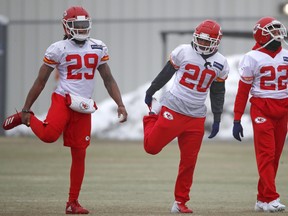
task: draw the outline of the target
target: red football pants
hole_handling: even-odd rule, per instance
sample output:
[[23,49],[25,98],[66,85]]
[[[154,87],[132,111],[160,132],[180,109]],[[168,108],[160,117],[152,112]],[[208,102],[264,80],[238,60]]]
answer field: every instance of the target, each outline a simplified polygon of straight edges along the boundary
[[84,179],[85,167],[86,149],[75,148],[71,148],[71,153],[72,161],[70,171],[70,183],[69,196],[68,201],[78,200],[83,180]]
[[33,115],[31,115],[30,126],[35,135],[39,138],[44,142],[49,143],[55,142],[60,136],[63,132],[64,145],[69,147],[82,148],[86,148],[90,144],[91,124],[91,114],[85,114],[73,111],[67,106],[65,102],[65,98],[59,94],[53,93],[51,98],[52,102],[47,114],[45,121],[41,121]]
[[77,200],[78,199],[85,172],[85,165],[86,149],[90,143],[91,125],[91,114],[85,114],[76,112],[67,107],[65,102],[65,98],[59,94],[53,93],[52,96],[52,102],[47,115],[45,121],[43,122],[33,115],[31,115],[30,123],[30,127],[37,137],[38,137],[44,142],[48,143],[55,142],[60,136],[63,132],[63,138],[65,146],[71,147],[71,153],[72,161],[70,171],[70,178],[69,201]]
[[[259,174],[258,189],[257,199],[263,202],[270,202],[278,198],[279,194],[277,193],[275,181],[279,163],[280,157],[281,156],[285,141],[287,132],[287,126],[288,114],[284,115],[280,118],[275,119],[263,114],[259,108],[253,104],[251,106],[250,113],[253,126],[254,134],[254,143],[256,159]],[[262,117],[267,120],[259,121],[258,117]]]
[[183,115],[173,111],[166,107],[162,107],[161,111],[159,115],[154,115],[144,116],[143,120],[144,134],[144,148],[147,153],[152,154],[157,154],[176,137],[178,138],[178,144],[180,151],[180,160],[177,179],[176,180],[175,188],[174,192],[175,200],[184,203],[190,200],[189,195],[193,180],[193,175],[201,145],[204,134],[204,126],[205,118],[195,118]]

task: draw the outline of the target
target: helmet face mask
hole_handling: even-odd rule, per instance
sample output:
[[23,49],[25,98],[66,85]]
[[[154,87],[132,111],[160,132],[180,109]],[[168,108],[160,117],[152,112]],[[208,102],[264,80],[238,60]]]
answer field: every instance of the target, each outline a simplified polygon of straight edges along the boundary
[[90,31],[92,23],[89,15],[85,9],[81,7],[72,7],[70,8],[64,12],[62,21],[65,34],[67,35],[69,39],[74,39],[78,41],[85,41],[88,37],[89,39]]
[[286,36],[287,38],[287,31],[284,25],[273,17],[265,17],[261,19],[256,23],[256,24],[253,31],[253,34],[255,41],[261,45],[265,45],[272,42],[274,40],[279,42],[283,41]]
[[221,40],[222,36],[221,28],[219,24],[212,20],[206,20],[199,24],[196,28],[194,34],[193,32],[192,44],[196,51],[198,53],[202,55],[208,55],[213,53],[217,51]]

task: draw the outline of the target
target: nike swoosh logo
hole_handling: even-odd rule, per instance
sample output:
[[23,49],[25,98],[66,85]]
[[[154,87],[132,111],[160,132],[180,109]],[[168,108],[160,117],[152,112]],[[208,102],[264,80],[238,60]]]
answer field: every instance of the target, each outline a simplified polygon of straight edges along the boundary
[[278,208],[279,205],[276,206],[272,205],[272,207],[277,208]]

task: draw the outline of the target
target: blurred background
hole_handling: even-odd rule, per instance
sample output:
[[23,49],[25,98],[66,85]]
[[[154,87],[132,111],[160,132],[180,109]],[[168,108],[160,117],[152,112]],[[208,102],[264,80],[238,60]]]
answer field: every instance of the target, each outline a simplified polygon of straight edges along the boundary
[[[252,30],[256,22],[263,16],[273,16],[287,26],[288,17],[285,13],[285,6],[288,0],[197,0],[76,0],[0,0],[0,120],[3,121],[5,117],[14,113],[16,109],[21,110],[26,96],[36,77],[47,47],[52,43],[62,39],[63,35],[63,29],[61,21],[64,10],[74,5],[83,6],[89,13],[92,18],[92,24],[91,37],[102,40],[108,47],[110,56],[110,66],[121,90],[129,115],[129,120],[124,126],[117,124],[115,104],[110,100],[99,74],[94,94],[94,98],[100,106],[93,119],[93,133],[100,138],[142,139],[142,117],[147,111],[144,101],[145,92],[149,84],[160,71],[166,62],[171,51],[180,44],[191,42],[193,30],[204,19],[214,19],[221,25],[224,34],[220,47],[220,52],[229,58],[229,63],[233,64],[227,84],[227,97],[225,107],[228,114],[224,113],[222,117],[223,127],[229,131],[229,135],[224,131],[218,137],[226,139],[231,138],[231,130],[233,119],[233,103],[237,86],[237,64],[241,55],[250,50],[254,43]],[[32,108],[36,115],[43,115],[43,119],[50,105],[50,96],[57,83],[54,74],[49,80],[46,87]],[[27,134],[32,133],[28,129],[21,126],[19,130],[12,130],[5,133],[1,126],[0,135]],[[210,127],[211,119],[210,114],[207,118],[207,131]],[[247,137],[251,136],[251,130],[247,130]],[[108,135],[112,130],[114,135]],[[247,124],[250,124],[247,116]]]

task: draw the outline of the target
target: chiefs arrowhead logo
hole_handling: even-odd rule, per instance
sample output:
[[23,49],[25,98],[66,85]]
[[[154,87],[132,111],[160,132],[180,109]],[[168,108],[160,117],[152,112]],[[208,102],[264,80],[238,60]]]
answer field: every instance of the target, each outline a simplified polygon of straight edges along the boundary
[[262,117],[256,117],[254,121],[256,122],[254,123],[260,124],[266,122],[266,118]]
[[80,106],[80,109],[84,110],[88,110],[89,108],[89,104],[86,103],[82,101],[79,106]]
[[170,112],[166,111],[163,113],[163,117],[169,120],[173,120],[174,118],[172,114]]

